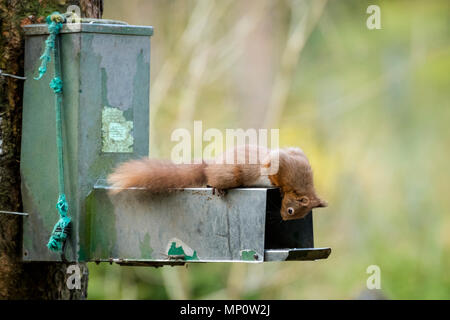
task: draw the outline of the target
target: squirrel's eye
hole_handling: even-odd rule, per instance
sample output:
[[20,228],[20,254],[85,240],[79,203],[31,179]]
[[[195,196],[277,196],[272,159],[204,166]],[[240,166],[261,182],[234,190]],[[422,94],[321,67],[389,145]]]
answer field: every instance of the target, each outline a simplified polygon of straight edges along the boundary
[[290,206],[287,210],[287,213],[290,215],[294,214],[294,209],[291,207]]

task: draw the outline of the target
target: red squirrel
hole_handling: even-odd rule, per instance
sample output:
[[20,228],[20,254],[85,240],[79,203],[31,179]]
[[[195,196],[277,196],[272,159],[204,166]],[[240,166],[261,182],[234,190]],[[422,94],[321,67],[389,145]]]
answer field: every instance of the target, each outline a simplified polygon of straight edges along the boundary
[[238,147],[226,152],[215,159],[197,164],[178,164],[168,161],[145,158],[140,160],[131,160],[121,164],[109,175],[108,180],[112,188],[110,194],[116,194],[127,188],[138,187],[146,189],[153,193],[167,192],[173,188],[205,187],[209,186],[217,190],[223,190],[239,187],[279,187],[282,197],[281,216],[283,220],[301,219],[314,208],[327,207],[327,202],[319,198],[316,194],[313,183],[313,173],[307,157],[300,148],[288,148],[272,150],[257,146],[247,145]]

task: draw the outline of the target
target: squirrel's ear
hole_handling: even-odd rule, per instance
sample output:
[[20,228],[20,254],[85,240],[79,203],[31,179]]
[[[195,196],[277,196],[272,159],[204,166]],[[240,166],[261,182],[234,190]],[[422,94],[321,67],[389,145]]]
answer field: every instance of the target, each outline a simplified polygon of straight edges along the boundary
[[279,167],[279,154],[278,150],[272,150],[271,152],[264,157],[261,161],[261,174],[264,175],[274,175],[278,173]]
[[261,163],[262,167],[267,168],[269,168],[271,164],[271,159],[268,155],[266,158],[262,159]]
[[327,207],[328,206],[328,202],[319,198],[317,198],[316,201],[315,208]]

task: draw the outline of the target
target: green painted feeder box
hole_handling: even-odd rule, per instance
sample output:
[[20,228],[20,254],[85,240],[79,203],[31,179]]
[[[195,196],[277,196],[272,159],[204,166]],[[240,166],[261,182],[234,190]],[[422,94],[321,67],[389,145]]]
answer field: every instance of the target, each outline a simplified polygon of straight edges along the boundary
[[[214,195],[211,188],[192,188],[174,191],[166,195],[150,195],[141,189],[131,188],[113,197],[108,195],[109,186],[103,181],[117,163],[130,159],[148,155],[149,127],[149,76],[151,27],[90,23],[82,24],[76,31],[63,27],[61,35],[61,62],[64,87],[63,98],[63,127],[66,192],[73,224],[72,231],[66,247],[65,258],[73,262],[104,261],[128,265],[158,266],[183,264],[187,262],[252,262],[325,259],[331,253],[331,248],[314,248],[312,212],[303,219],[281,222],[280,211],[281,200],[278,188],[241,188],[229,190],[226,196]],[[55,206],[58,195],[57,154],[55,132],[54,94],[48,86],[53,73],[52,63],[43,79],[37,81],[32,78],[37,75],[47,30],[45,25],[26,26],[25,73],[27,77],[24,90],[23,129],[21,162],[22,190],[24,209],[29,215],[24,218],[23,260],[28,261],[61,261],[61,256],[48,250],[46,246],[53,227],[59,216]]]
[[[97,21],[93,23],[84,23],[71,27],[64,25],[60,37],[62,80],[64,85],[63,94],[63,129],[66,194],[73,223],[71,236],[66,246],[65,255],[68,261],[87,261],[89,257],[89,223],[86,219],[86,208],[85,199],[92,190],[97,179],[105,177],[117,163],[130,159],[148,155],[149,131],[150,36],[154,33],[152,27],[134,26],[123,24],[106,24]],[[60,217],[55,206],[58,196],[58,174],[54,101],[54,94],[48,85],[54,74],[53,61],[49,63],[46,75],[39,81],[32,79],[37,76],[46,39],[48,34],[46,25],[30,25],[25,27],[25,74],[27,78],[24,88],[23,123],[21,162],[22,191],[24,211],[30,214],[24,221],[23,240],[23,260],[28,261],[61,261],[61,255],[49,251],[46,245],[54,225]]]
[[113,197],[108,195],[109,188],[104,181],[99,180],[87,200],[87,214],[91,230],[90,245],[90,260],[99,262],[107,261],[125,265],[142,265],[155,266],[202,262],[239,262],[256,263],[268,261],[315,260],[327,258],[331,252],[331,248],[314,248],[312,212],[303,219],[286,221],[282,221],[280,215],[281,199],[279,190],[275,188],[240,188],[230,189],[225,196],[219,196],[210,188],[196,188],[176,189],[165,195],[150,195],[142,189],[130,188]]

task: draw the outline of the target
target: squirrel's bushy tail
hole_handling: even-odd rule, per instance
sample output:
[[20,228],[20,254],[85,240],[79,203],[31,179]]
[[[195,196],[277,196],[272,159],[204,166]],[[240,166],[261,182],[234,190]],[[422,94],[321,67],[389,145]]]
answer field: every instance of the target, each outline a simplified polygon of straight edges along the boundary
[[151,159],[132,160],[119,165],[108,178],[108,182],[112,188],[110,192],[115,195],[126,188],[137,187],[148,189],[150,192],[157,193],[165,192],[172,188],[178,188],[201,187],[206,184],[206,179],[204,171],[206,164],[175,164],[169,161]]

